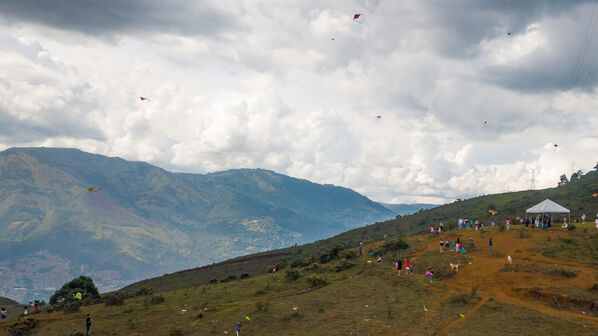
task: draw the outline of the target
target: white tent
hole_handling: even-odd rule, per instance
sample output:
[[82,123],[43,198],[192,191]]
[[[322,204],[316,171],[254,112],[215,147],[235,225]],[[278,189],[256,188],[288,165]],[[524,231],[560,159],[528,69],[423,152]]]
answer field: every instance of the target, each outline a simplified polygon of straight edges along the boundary
[[532,213],[536,214],[541,213],[565,213],[570,214],[570,210],[565,208],[558,204],[548,199],[547,199],[543,201],[526,210],[526,217],[528,213]]

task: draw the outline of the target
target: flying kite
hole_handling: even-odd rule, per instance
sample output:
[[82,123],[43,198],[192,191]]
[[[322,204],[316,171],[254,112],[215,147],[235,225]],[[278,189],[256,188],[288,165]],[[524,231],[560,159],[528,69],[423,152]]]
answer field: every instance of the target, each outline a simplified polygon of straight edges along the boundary
[[145,101],[143,100],[151,101],[151,99],[144,97],[140,96],[140,101]]
[[330,39],[333,41],[336,39],[334,37]]
[[88,191],[91,192],[96,192],[95,187],[91,187],[87,188]]
[[508,32],[507,35],[511,36],[513,34],[510,32]]
[[376,119],[380,119],[379,120],[383,118],[383,116],[382,115],[378,115],[377,114]]
[[598,197],[598,193],[595,193],[591,195],[594,197]]
[[487,121],[483,121],[485,122],[482,124],[487,125]]
[[75,296],[78,300],[81,300],[82,298],[82,294],[79,292],[77,292]]
[[363,14],[356,13],[357,14],[354,14],[353,22],[354,21],[358,23],[362,23],[364,20]]
[[489,213],[490,213],[494,216],[497,212],[496,210],[490,209],[489,211],[488,209]]
[[249,316],[245,316],[245,318],[247,321],[251,321],[250,317]]
[[423,310],[427,312],[428,310],[424,304],[423,309]]

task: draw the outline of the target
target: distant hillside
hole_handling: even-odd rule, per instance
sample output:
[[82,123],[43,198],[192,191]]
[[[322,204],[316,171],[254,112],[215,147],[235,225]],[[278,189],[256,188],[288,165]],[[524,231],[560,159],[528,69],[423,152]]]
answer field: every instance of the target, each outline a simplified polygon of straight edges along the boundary
[[454,229],[459,218],[476,218],[487,224],[490,218],[489,209],[494,209],[498,211],[494,218],[499,224],[504,223],[507,218],[514,220],[517,216],[525,218],[525,210],[548,198],[570,209],[573,224],[585,213],[589,220],[593,220],[598,204],[598,199],[591,196],[598,191],[598,172],[594,171],[586,174],[579,180],[571,182],[565,186],[533,191],[525,191],[487,195],[443,205],[407,216],[354,229],[330,238],[304,245],[239,257],[207,267],[192,269],[143,281],[129,285],[123,290],[131,292],[143,287],[151,287],[157,290],[169,290],[188,287],[207,283],[213,279],[221,279],[229,275],[238,275],[242,273],[258,274],[263,273],[266,268],[274,264],[287,264],[298,258],[313,256],[326,251],[339,244],[347,248],[357,247],[362,242],[382,239],[385,232],[392,237],[426,233],[431,225],[437,225],[441,220],[447,229]]
[[400,204],[380,203],[385,207],[390,210],[397,215],[402,215],[400,216],[412,214],[420,210],[424,210],[436,207],[439,205],[437,204],[428,204],[424,203],[408,204]]
[[74,275],[91,274],[104,290],[117,287],[132,280],[214,262],[235,256],[313,241],[373,222],[394,217],[393,213],[379,204],[347,188],[318,184],[259,169],[233,170],[205,175],[172,173],[148,164],[87,153],[74,149],[42,148],[13,148],[0,153],[0,264],[0,294],[19,298],[25,288],[34,296],[46,295]]
[[0,305],[3,306],[12,306],[20,304],[16,301],[8,298],[2,297],[0,297]]

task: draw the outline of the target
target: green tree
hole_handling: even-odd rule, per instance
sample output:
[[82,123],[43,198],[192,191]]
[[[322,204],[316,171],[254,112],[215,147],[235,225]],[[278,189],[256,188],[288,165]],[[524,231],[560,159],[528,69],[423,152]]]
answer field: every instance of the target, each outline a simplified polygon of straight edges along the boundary
[[77,300],[75,297],[76,293],[81,293],[82,299],[89,298],[87,297],[97,299],[100,297],[99,292],[93,281],[90,277],[82,276],[76,278],[65,284],[51,296],[50,300],[50,304],[53,304],[64,301],[65,302],[69,302]]

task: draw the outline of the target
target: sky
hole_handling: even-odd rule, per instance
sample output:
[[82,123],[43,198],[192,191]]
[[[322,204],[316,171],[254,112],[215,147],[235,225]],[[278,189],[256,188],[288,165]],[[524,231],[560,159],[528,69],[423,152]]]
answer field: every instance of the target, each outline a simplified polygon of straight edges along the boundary
[[[295,177],[349,187],[377,201],[399,203],[439,203],[486,194],[529,189],[534,174],[536,188],[556,187],[560,174],[591,170],[598,160],[598,50],[598,1],[501,0],[496,1],[386,0],[299,0],[205,1],[113,0],[45,1],[0,1],[0,149],[29,146],[72,147],[95,153],[148,162],[172,171],[202,173],[238,168],[264,168]],[[361,14],[360,23],[353,20],[354,14]]]

